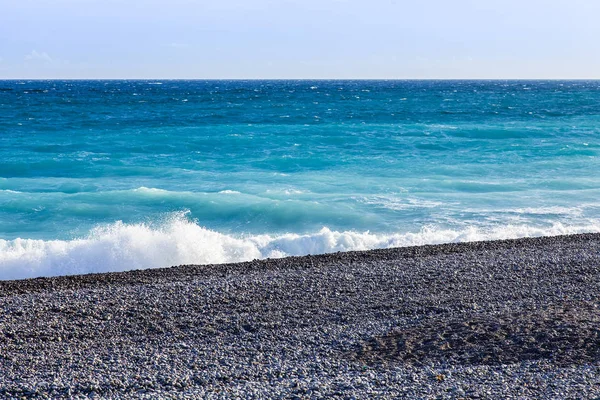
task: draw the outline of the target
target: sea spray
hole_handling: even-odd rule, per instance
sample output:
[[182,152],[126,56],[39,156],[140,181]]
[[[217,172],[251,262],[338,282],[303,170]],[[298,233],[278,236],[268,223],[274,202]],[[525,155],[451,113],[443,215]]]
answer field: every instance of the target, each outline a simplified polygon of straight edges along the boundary
[[325,227],[311,234],[253,235],[236,235],[219,233],[202,227],[182,213],[178,213],[159,224],[127,224],[119,222],[94,228],[86,237],[72,240],[38,240],[26,239],[0,240],[0,280],[37,277],[120,271],[188,264],[204,264],[225,263],[300,255],[430,244],[487,240],[592,232],[600,232],[600,221],[593,221],[584,226],[567,226],[557,223],[550,227],[536,227],[524,225],[511,225],[487,229],[468,227],[458,230],[427,227],[415,232],[384,234],[349,231],[334,231]]

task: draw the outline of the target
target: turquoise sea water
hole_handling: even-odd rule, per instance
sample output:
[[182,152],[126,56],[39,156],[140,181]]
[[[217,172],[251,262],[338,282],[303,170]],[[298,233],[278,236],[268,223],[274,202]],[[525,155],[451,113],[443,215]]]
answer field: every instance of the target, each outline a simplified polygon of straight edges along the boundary
[[230,262],[257,258],[419,244],[600,231],[600,81],[0,81],[0,279],[134,269],[188,263]]

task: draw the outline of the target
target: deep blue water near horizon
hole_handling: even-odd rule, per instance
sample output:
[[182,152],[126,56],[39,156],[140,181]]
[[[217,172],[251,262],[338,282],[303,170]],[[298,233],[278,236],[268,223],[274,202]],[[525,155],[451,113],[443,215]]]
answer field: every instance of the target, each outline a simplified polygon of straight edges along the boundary
[[233,262],[258,258],[433,243],[600,231],[600,81],[209,81],[135,80],[131,81],[0,81],[0,279],[123,270],[191,263]]

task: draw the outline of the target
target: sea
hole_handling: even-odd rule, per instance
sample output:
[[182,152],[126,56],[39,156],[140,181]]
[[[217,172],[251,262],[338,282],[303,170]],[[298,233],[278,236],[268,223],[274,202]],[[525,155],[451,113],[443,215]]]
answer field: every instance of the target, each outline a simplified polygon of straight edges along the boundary
[[592,232],[600,232],[600,81],[557,81],[239,80],[168,80],[20,81],[0,81],[0,280],[151,268],[185,264],[227,263],[257,259],[390,247]]

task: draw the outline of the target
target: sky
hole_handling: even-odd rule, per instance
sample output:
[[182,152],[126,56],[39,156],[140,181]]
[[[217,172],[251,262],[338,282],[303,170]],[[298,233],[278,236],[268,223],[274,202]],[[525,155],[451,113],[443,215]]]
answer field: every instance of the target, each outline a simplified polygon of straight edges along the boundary
[[600,0],[201,0],[0,0],[0,79],[189,79],[569,79],[600,79]]

